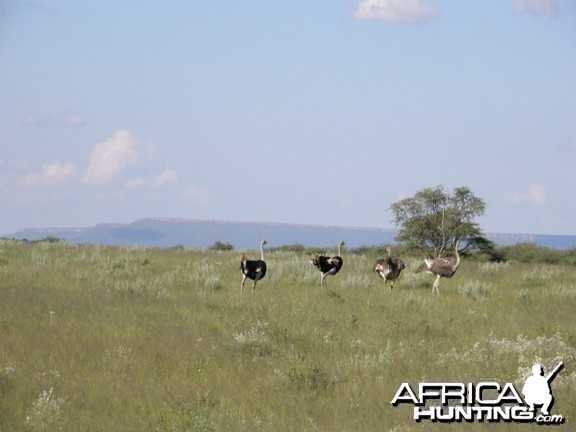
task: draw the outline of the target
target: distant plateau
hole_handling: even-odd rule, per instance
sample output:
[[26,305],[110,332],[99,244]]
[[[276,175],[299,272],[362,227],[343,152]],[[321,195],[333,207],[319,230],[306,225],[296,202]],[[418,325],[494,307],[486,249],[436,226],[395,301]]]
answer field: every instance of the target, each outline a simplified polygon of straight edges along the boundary
[[[27,240],[40,240],[49,236],[59,238],[75,244],[98,244],[114,246],[123,245],[138,245],[156,247],[171,247],[179,245],[202,248],[208,247],[218,241],[232,244],[237,250],[257,248],[261,239],[266,239],[270,247],[298,244],[308,247],[326,247],[335,246],[340,239],[344,240],[349,248],[387,244],[394,244],[397,233],[396,229],[382,228],[297,224],[262,222],[248,222],[168,218],[158,217],[156,218],[142,218],[126,224],[102,223],[90,227],[72,228],[25,228],[14,233],[1,235],[4,238]],[[523,234],[507,233],[485,233],[486,237],[497,244],[503,246],[526,242],[561,249],[576,248],[576,236],[570,235]]]

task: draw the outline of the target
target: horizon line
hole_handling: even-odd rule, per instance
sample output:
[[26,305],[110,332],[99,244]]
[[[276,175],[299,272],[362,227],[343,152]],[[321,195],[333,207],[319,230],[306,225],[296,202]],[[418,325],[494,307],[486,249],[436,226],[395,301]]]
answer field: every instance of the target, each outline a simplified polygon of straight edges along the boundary
[[[399,231],[399,229],[378,227],[346,225],[320,224],[304,223],[277,222],[263,221],[247,221],[197,218],[157,217],[140,217],[128,223],[100,222],[90,226],[70,227],[25,227],[16,230],[13,234],[25,231],[47,232],[58,231],[78,232],[82,230],[95,228],[101,226],[112,226],[121,227],[130,225],[139,222],[152,221],[172,223],[207,223],[227,225],[264,225],[269,226],[302,227],[336,229],[377,231],[390,233]],[[501,236],[523,236],[527,237],[540,236],[575,236],[576,234],[552,234],[519,232],[483,232],[483,235],[501,238]]]

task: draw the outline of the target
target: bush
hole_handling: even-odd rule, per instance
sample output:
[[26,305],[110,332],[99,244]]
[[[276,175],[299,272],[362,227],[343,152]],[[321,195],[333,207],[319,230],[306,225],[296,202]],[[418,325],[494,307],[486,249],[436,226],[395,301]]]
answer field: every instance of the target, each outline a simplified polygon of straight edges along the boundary
[[469,280],[462,283],[458,286],[458,291],[460,295],[477,299],[481,297],[485,297],[489,295],[492,289],[491,285],[478,280],[472,281]]
[[294,244],[290,245],[286,245],[278,247],[270,248],[270,251],[281,252],[292,252],[302,254],[306,252],[306,249],[304,245],[300,244]]
[[484,274],[495,274],[499,273],[504,270],[509,270],[511,265],[507,262],[483,262],[479,267],[479,271]]
[[506,261],[515,261],[525,263],[565,264],[570,265],[576,265],[576,248],[564,250],[546,247],[531,243],[519,243],[513,246],[507,246],[500,249]]
[[220,290],[222,287],[221,277],[215,266],[209,262],[199,262],[194,264],[192,271],[189,278],[191,285],[204,291],[214,292]]
[[212,245],[208,247],[209,250],[222,251],[232,251],[234,250],[234,246],[232,244],[219,241],[215,241]]
[[65,243],[66,241],[62,239],[58,238],[54,236],[48,236],[39,241],[49,243]]

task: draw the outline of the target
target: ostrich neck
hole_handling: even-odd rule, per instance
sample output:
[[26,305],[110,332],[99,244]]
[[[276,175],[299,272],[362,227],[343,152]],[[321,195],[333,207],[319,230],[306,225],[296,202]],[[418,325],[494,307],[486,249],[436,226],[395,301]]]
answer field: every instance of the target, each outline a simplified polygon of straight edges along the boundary
[[460,256],[458,252],[458,243],[457,243],[455,248],[455,252],[456,260],[454,266],[453,265],[454,271],[459,267],[460,263]]
[[264,261],[264,252],[263,243],[261,243],[260,252],[261,250],[261,260]]

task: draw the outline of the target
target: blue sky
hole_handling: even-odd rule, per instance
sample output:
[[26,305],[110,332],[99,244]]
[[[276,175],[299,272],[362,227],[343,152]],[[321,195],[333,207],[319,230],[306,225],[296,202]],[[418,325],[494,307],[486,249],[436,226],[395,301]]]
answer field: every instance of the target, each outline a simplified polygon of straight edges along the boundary
[[576,234],[576,3],[569,0],[509,0],[470,2],[439,0],[319,0],[101,1],[97,2],[0,0],[0,234],[26,227],[74,227],[106,222],[129,222],[140,217],[168,217],[386,227],[392,227],[389,205],[426,187],[469,187],[487,203],[487,213],[478,222],[486,232]]

